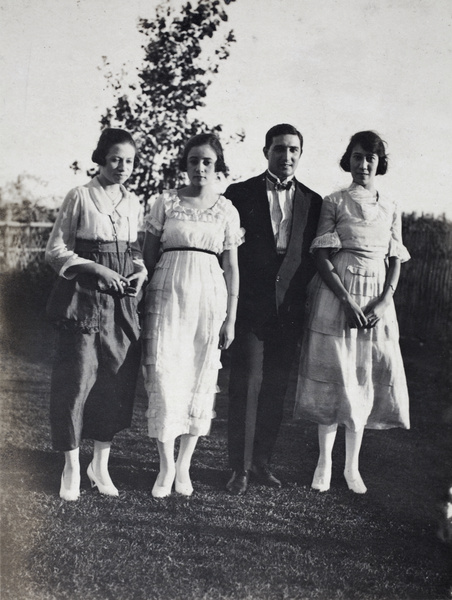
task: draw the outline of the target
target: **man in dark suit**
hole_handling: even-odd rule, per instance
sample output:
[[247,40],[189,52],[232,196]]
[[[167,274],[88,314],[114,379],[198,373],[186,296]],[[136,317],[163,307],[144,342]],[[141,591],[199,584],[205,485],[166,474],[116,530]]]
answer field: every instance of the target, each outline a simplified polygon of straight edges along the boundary
[[240,293],[236,326],[236,337],[231,348],[231,364],[229,394],[228,441],[229,461],[233,474],[226,487],[232,494],[243,494],[247,490],[250,473],[254,473],[263,483],[279,488],[282,484],[269,469],[269,463],[283,416],[283,408],[290,372],[301,331],[307,284],[316,270],[308,249],[315,235],[322,201],[320,196],[295,179],[294,174],[303,150],[303,136],[293,125],[281,124],[273,127],[268,131],[263,151],[268,163],[268,170],[261,175],[229,186],[225,194],[238,210],[245,232],[245,243],[239,247]]

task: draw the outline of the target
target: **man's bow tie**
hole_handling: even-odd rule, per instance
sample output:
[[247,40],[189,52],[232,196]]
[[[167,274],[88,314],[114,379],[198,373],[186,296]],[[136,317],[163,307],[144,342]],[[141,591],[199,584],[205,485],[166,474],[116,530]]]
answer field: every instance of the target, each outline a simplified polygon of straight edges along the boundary
[[267,173],[267,177],[272,184],[273,184],[276,191],[282,191],[290,189],[293,183],[292,179],[286,182],[287,183],[282,183],[275,178],[271,174]]

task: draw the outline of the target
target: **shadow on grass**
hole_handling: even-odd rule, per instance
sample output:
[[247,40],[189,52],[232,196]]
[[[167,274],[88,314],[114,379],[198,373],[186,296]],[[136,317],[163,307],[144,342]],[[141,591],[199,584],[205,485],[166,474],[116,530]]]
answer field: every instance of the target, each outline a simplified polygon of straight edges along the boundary
[[245,497],[230,496],[223,488],[229,476],[226,447],[228,356],[220,375],[220,388],[211,435],[200,439],[191,470],[195,491],[190,499],[176,495],[157,501],[150,494],[159,468],[155,443],[146,436],[146,400],[141,379],[138,384],[132,429],[115,436],[110,462],[112,479],[121,491],[118,499],[101,496],[89,483],[86,473],[93,445],[84,441],[81,448],[82,481],[80,501],[72,503],[62,502],[58,495],[63,457],[51,450],[48,419],[48,389],[53,339],[52,330],[40,323],[40,317],[27,316],[19,324],[14,345],[14,327],[10,327],[3,349],[1,386],[3,431],[2,468],[2,600],[282,600],[355,600],[436,600],[450,598],[450,549],[436,538],[440,504],[451,481],[452,429],[442,418],[450,403],[449,350],[403,340],[402,345],[410,391],[412,430],[365,431],[360,467],[369,491],[364,497],[349,493],[343,478],[344,431],[340,428],[334,450],[334,465],[331,491],[321,494],[309,489],[317,458],[317,427],[312,423],[291,421],[293,398],[287,398],[284,422],[275,451],[274,469],[285,485],[276,491],[252,481]]

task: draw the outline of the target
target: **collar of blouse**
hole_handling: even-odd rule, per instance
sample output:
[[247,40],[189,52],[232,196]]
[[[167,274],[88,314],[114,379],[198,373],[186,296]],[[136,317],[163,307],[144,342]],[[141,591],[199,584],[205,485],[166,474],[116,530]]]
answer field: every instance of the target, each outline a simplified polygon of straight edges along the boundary
[[120,184],[122,195],[122,199],[114,206],[110,197],[109,197],[100,183],[97,177],[94,177],[87,185],[91,199],[92,199],[98,211],[103,214],[110,215],[116,213],[122,216],[127,216],[130,211],[129,207],[130,199],[130,195],[124,186]]

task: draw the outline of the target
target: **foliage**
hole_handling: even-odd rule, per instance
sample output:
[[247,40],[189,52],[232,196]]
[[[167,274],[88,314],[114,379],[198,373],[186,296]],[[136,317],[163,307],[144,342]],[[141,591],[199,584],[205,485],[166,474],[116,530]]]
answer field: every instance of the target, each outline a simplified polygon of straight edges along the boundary
[[423,214],[420,216],[414,212],[409,214],[403,214],[402,218],[403,238],[413,258],[415,257],[424,258],[428,249],[429,255],[448,257],[452,257],[452,222],[448,220],[444,217],[440,218]]
[[23,269],[10,270],[6,272],[0,273],[0,321],[5,328],[9,322],[15,327],[17,322],[24,322],[28,319],[43,320],[46,303],[51,290],[57,278],[56,274],[48,264],[34,260]]
[[47,222],[55,220],[57,207],[61,204],[61,199],[49,194],[47,190],[47,183],[38,177],[25,173],[19,175],[15,180],[6,184],[0,188],[0,221],[14,221],[27,223],[32,222]]
[[452,309],[452,222],[443,217],[438,219],[428,215],[418,215],[414,213],[402,215],[402,231],[403,241],[411,256],[411,260],[403,263],[399,282],[394,299],[396,306],[401,335],[423,341],[430,340],[444,341],[452,338],[452,322],[450,317]]
[[[220,32],[222,23],[228,20],[224,6],[235,0],[197,0],[195,5],[187,1],[177,13],[168,0],[158,5],[154,20],[139,19],[139,30],[145,37],[143,62],[137,70],[137,82],[125,83],[126,72],[114,76],[110,70],[106,75],[117,102],[101,119],[102,126],[119,126],[131,131],[140,146],[140,165],[134,172],[128,184],[143,200],[146,205],[150,196],[160,192],[166,187],[173,187],[181,183],[181,176],[177,167],[177,160],[182,146],[191,136],[204,131],[213,131],[219,135],[223,129],[220,124],[210,127],[199,119],[197,111],[204,106],[208,87],[219,69],[219,63],[228,57],[231,44],[235,41],[232,30],[227,33],[219,46],[213,43],[214,36]],[[104,56],[104,68],[109,69],[110,65]],[[237,137],[243,141],[243,134]],[[76,163],[71,168],[79,168]]]

